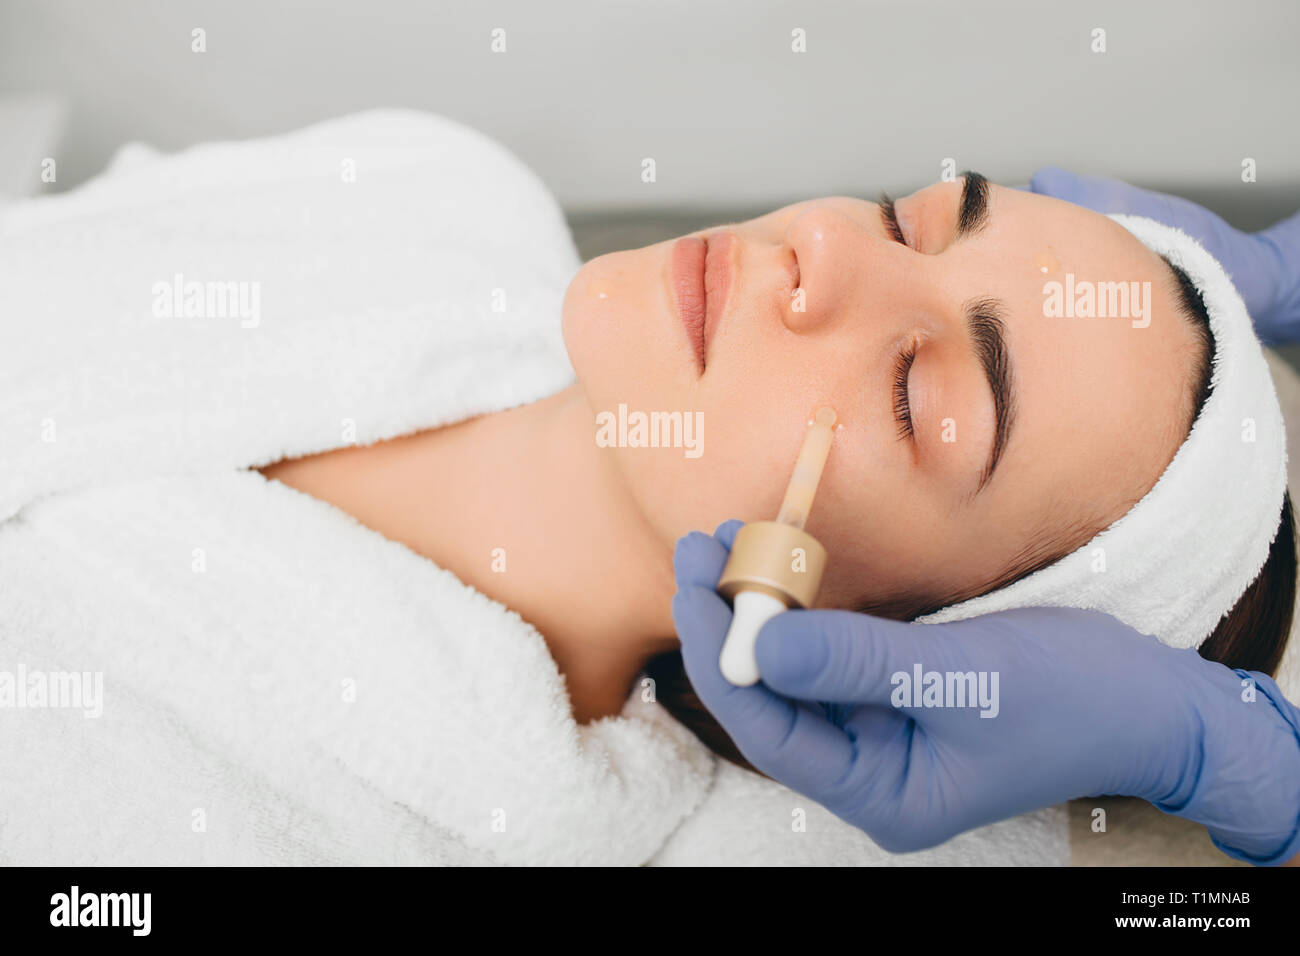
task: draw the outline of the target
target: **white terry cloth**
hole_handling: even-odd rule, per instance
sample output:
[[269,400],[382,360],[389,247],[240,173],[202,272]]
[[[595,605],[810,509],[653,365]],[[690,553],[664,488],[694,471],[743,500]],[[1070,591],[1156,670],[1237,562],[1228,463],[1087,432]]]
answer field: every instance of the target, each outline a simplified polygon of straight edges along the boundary
[[[0,864],[610,863],[1062,863],[1069,859],[1065,812],[1058,807],[972,832],[926,854],[892,858],[855,829],[781,786],[720,761],[660,707],[631,696],[622,716],[577,726],[560,675],[538,631],[500,604],[329,505],[244,469],[295,455],[414,432],[547,396],[573,380],[558,326],[562,295],[579,262],[559,207],[538,179],[497,143],[443,118],[382,110],[261,141],[204,145],[167,158],[136,149],[83,189],[6,208],[0,221],[0,673],[103,672],[102,717],[71,709],[0,707]],[[261,281],[261,321],[245,329],[238,318],[156,318],[152,287],[180,272],[186,281]],[[495,289],[505,292],[506,312],[492,311]]]
[[1189,235],[1148,218],[1112,215],[1149,248],[1181,267],[1199,290],[1206,304],[1215,345],[1210,394],[1189,434],[1151,490],[1121,518],[1070,555],[1010,585],[920,618],[924,623],[951,621],[1017,607],[1062,606],[1101,610],[1175,648],[1199,647],[1260,573],[1277,532],[1287,479],[1286,432],[1272,377],[1245,305],[1220,264]]

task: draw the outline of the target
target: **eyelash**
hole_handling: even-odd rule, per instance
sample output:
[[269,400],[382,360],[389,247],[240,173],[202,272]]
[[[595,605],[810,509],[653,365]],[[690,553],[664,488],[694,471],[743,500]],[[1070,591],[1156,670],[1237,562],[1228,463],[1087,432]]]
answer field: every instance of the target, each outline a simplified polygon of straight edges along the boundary
[[911,344],[896,360],[894,371],[893,394],[893,405],[895,418],[898,424],[898,440],[907,440],[913,437],[914,431],[907,386],[909,373],[917,352],[916,344]]
[[[914,426],[911,413],[907,387],[910,370],[916,356],[917,348],[914,342],[896,360],[894,371],[893,394],[893,405],[895,418],[898,424],[898,440],[910,440],[914,434]],[[882,219],[891,238],[904,246],[908,245],[898,220],[894,201],[886,194],[882,193],[879,202]]]
[[895,241],[905,246],[908,245],[898,220],[894,202],[888,195],[882,194],[879,202],[882,218],[891,237]]

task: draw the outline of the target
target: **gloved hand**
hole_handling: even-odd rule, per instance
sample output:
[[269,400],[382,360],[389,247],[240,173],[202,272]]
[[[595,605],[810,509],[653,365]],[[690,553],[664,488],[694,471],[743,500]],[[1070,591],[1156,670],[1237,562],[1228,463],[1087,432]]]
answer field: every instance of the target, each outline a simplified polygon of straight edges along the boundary
[[[723,678],[717,663],[732,611],[714,589],[741,521],[720,525],[714,537],[696,531],[678,540],[674,561],[678,590],[672,605],[688,678],[702,701],[754,767],[823,805],[892,852],[932,847],[965,830],[1080,796],[1114,794],[1142,797],[1166,812],[1205,824],[1219,849],[1238,859],[1264,864],[1286,862],[1300,852],[1300,710],[1288,703],[1269,677],[1208,662],[1192,650],[1174,650],[1098,612],[1045,608],[1023,609],[942,625],[900,623],[845,611],[791,611],[772,618],[759,633],[756,651],[762,681],[751,687],[734,687]],[[924,671],[998,674],[996,716],[982,718],[979,707],[892,706],[893,674],[913,675],[917,664]],[[1250,676],[1258,685],[1255,703],[1243,702],[1243,678]]]
[[1252,234],[1237,230],[1217,215],[1186,199],[1142,189],[1121,181],[1100,177],[1075,175],[1063,169],[1048,166],[1036,171],[1028,187],[1034,193],[1052,196],[1103,213],[1127,213],[1151,218],[1182,230],[1198,240],[1223,265],[1242,296],[1261,339],[1267,343],[1289,343],[1300,339],[1300,212],[1264,231]]

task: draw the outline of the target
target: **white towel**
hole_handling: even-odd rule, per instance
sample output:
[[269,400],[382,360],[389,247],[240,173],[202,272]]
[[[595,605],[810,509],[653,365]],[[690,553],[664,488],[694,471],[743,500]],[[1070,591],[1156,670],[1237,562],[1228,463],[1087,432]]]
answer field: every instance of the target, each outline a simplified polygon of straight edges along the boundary
[[[0,710],[0,862],[77,864],[380,863],[1065,863],[1066,815],[1059,807],[979,830],[920,856],[890,857],[848,825],[781,786],[721,762],[661,709],[632,695],[622,716],[577,726],[559,673],[538,631],[507,609],[331,506],[244,469],[279,459],[408,433],[544,397],[572,381],[557,323],[563,291],[579,263],[558,205],[537,178],[495,142],[442,118],[387,110],[348,118],[266,141],[205,145],[168,158],[137,150],[75,193],[19,205],[0,214],[0,672],[103,672],[103,716],[39,707]],[[260,281],[261,320],[156,318],[151,290],[178,272],[188,281]],[[506,312],[492,311],[496,289],[505,291]]]

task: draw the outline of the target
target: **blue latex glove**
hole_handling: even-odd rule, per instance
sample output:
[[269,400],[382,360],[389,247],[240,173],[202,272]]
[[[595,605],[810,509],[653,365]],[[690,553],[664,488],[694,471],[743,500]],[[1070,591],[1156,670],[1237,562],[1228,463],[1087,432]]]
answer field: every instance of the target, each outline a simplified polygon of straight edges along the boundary
[[[723,678],[717,662],[732,610],[714,590],[740,522],[720,525],[714,537],[696,531],[678,540],[674,560],[678,589],[672,604],[687,673],[700,698],[754,767],[823,805],[892,852],[914,851],[938,844],[965,830],[1078,797],[1111,793],[1144,798],[1166,812],[1205,824],[1219,849],[1238,859],[1261,864],[1283,863],[1300,854],[1300,710],[1288,703],[1268,676],[1206,661],[1193,650],[1174,650],[1098,612],[1049,608],[1023,609],[942,625],[908,624],[842,611],[792,611],[775,616],[759,633],[756,651],[762,682],[737,688]],[[998,672],[998,713],[982,718],[978,708],[893,707],[891,675],[922,671]],[[1258,684],[1255,703],[1242,701],[1244,676]]]
[[1257,234],[1239,231],[1217,215],[1186,199],[1142,189],[1121,181],[1100,177],[1076,175],[1056,167],[1044,167],[1034,174],[1028,187],[1032,192],[1051,196],[1104,213],[1128,213],[1154,219],[1176,227],[1194,237],[1224,266],[1242,296],[1261,339],[1267,343],[1288,343],[1300,340],[1300,212]]

